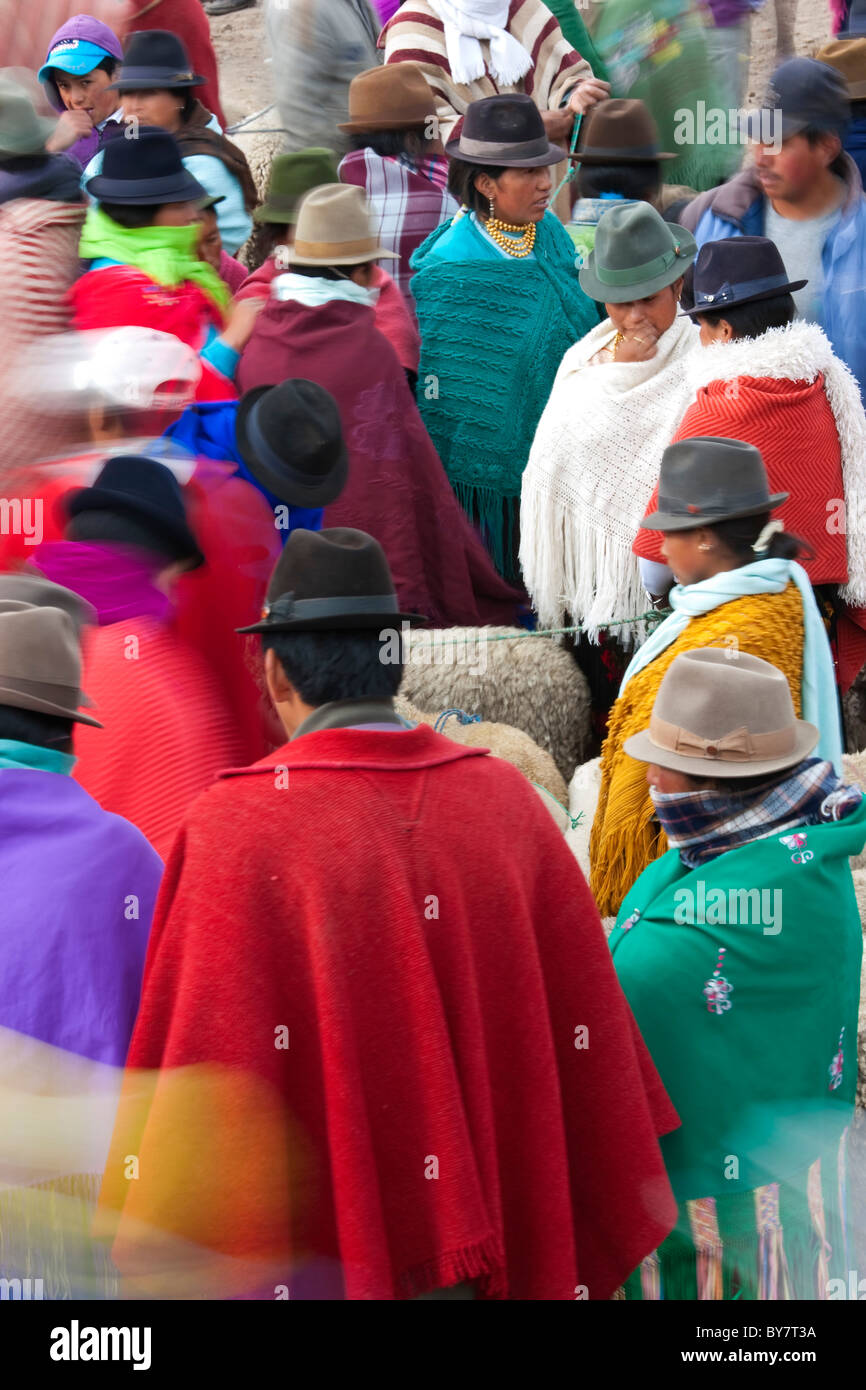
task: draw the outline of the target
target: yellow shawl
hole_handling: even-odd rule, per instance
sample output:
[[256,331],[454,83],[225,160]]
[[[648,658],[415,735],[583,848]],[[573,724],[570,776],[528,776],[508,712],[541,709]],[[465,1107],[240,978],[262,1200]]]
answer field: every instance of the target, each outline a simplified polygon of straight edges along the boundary
[[615,915],[630,888],[649,863],[667,852],[666,836],[656,820],[646,781],[646,764],[636,761],[622,751],[625,739],[647,727],[661,680],[673,660],[683,651],[712,646],[730,646],[732,654],[741,649],[776,665],[788,679],[796,712],[800,716],[804,631],[802,600],[795,584],[789,582],[783,593],[753,595],[732,600],[691,621],[685,631],[649,665],[632,678],[612,708],[601,756],[602,784],[590,841],[591,887],[602,917]]

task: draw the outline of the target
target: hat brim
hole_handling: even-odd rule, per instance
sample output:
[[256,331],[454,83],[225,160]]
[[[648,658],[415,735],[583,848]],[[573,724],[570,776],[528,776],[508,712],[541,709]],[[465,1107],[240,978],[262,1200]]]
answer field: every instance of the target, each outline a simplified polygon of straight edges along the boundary
[[699,778],[735,780],[757,776],[793,767],[806,758],[817,745],[820,736],[818,728],[804,720],[796,720],[795,749],[779,758],[737,762],[683,755],[656,745],[650,738],[649,731],[644,730],[626,739],[622,747],[627,755],[638,761]]
[[157,205],[173,202],[199,202],[208,196],[207,190],[183,167],[179,174],[168,177],[134,180],[123,180],[113,179],[100,174],[89,179],[84,187],[93,199],[123,205]]
[[69,520],[87,511],[100,510],[117,510],[134,517],[146,518],[154,523],[163,535],[174,540],[181,551],[184,559],[189,559],[189,569],[201,568],[206,559],[199,549],[192,530],[185,524],[175,524],[167,520],[164,513],[158,508],[150,505],[146,498],[132,498],[129,494],[96,485],[89,487],[83,487],[72,490],[61,499],[61,510]]
[[680,316],[694,317],[701,314],[718,313],[724,315],[725,310],[746,304],[770,299],[801,290],[809,281],[805,279],[787,283],[779,287],[727,301],[726,303],[716,305],[705,304],[681,310]]
[[563,147],[550,143],[546,152],[530,158],[520,159],[489,155],[481,157],[471,156],[460,151],[460,139],[451,141],[445,145],[445,153],[449,158],[458,160],[464,163],[485,167],[520,168],[543,167],[559,163],[567,159],[568,151]]
[[235,629],[238,634],[303,631],[339,632],[344,631],[385,631],[403,623],[413,626],[428,624],[428,618],[419,614],[398,612],[384,614],[380,612],[366,614],[336,615],[328,618],[272,621],[263,619],[255,624]]
[[669,532],[691,530],[701,527],[711,527],[723,521],[749,517],[762,514],[776,509],[789,499],[790,494],[786,492],[770,494],[766,502],[748,508],[731,510],[719,515],[708,516],[703,514],[684,516],[680,514],[670,514],[658,511],[649,514],[640,522],[640,529]]
[[[0,704],[16,708],[50,714],[98,728],[104,727],[100,721],[75,709],[36,697],[25,695],[22,692],[0,686]],[[80,693],[79,697],[83,702],[87,697]]]
[[135,69],[127,70],[116,81],[110,84],[107,90],[127,91],[138,90],[181,90],[205,85],[207,79],[194,73],[191,79],[179,81],[176,74],[172,74],[171,70]]
[[585,294],[601,303],[626,303],[649,297],[682,277],[695,258],[698,248],[694,237],[685,229],[677,229],[683,233],[680,237],[680,251],[672,265],[655,277],[630,285],[606,285],[598,279],[595,269],[595,250],[591,251],[586,263],[579,269],[579,283]]
[[314,482],[308,482],[303,476],[296,473],[287,464],[285,474],[278,474],[265,462],[259,458],[249,437],[248,428],[249,418],[263,396],[273,389],[270,384],[249,390],[241,399],[236,413],[235,434],[237,446],[244,461],[257,480],[287,505],[313,508],[326,506],[335,501],[345,486],[349,469],[349,457],[344,441],[337,460],[329,473]]
[[[259,223],[265,223],[295,225],[297,221],[297,205],[290,211],[276,209],[265,203],[254,209],[251,215],[254,222]],[[304,195],[300,193],[298,201]]]
[[100,45],[90,43],[89,52],[61,55],[53,61],[46,61],[37,74],[37,80],[41,83],[53,81],[53,73],[60,71],[72,76],[83,76],[91,72],[103,61],[108,58],[118,61],[111,52]]

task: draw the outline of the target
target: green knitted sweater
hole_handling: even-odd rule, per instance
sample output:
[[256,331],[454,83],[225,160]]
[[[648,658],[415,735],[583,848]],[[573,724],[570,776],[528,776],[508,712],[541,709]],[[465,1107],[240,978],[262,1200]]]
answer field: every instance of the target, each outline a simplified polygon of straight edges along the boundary
[[598,322],[595,306],[580,289],[571,240],[559,221],[549,211],[537,226],[534,257],[512,260],[490,254],[477,244],[484,240],[468,215],[459,216],[434,231],[412,256],[413,286],[422,343],[417,392],[419,409],[457,495],[468,514],[479,521],[499,572],[508,573],[512,538],[507,533],[515,509],[502,503],[519,501],[522,477],[536,428],[564,353]]

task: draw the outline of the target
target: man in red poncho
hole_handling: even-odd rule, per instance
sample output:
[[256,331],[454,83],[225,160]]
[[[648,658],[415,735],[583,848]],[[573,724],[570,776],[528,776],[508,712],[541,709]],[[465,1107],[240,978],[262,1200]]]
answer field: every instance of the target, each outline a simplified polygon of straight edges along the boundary
[[[597,911],[574,860],[534,791],[510,764],[399,719],[392,704],[403,670],[396,644],[404,621],[381,547],[362,531],[292,532],[271,581],[261,632],[268,686],[289,741],[268,759],[225,775],[192,806],[169,860],[152,934],[127,1076],[101,1196],[100,1233],[110,1235],[127,1296],[393,1299],[457,1289],[459,1297],[606,1300],[671,1227],[676,1212],[656,1139],[678,1123],[616,981]],[[136,1181],[129,1181],[128,1155],[136,1155]]]

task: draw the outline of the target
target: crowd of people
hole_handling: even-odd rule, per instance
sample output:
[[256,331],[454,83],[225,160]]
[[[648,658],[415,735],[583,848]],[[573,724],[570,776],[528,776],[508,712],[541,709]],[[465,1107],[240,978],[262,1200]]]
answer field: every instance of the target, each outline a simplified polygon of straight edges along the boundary
[[[4,425],[0,481],[0,1279],[42,1281],[47,1298],[820,1300],[854,1265],[863,1234],[850,1194],[863,930],[849,861],[866,846],[866,798],[842,759],[866,746],[855,695],[866,686],[866,206],[862,180],[866,21],[840,9],[817,56],[792,56],[780,0],[780,61],[755,112],[735,111],[744,139],[671,145],[676,102],[744,101],[750,7],[728,0],[683,6],[666,88],[644,63],[634,6],[612,0],[589,32],[573,0],[340,0],[265,5],[282,148],[260,188],[224,117],[206,20],[252,0],[170,0],[149,29],[69,15],[32,71],[0,76],[0,380]],[[557,698],[543,661],[556,642],[587,693],[583,747],[597,758],[586,878],[565,829],[579,820],[519,758],[451,737],[441,718],[481,719],[503,666],[486,655],[496,641],[535,649],[541,674],[513,720],[525,747],[534,705]],[[403,681],[421,637],[476,674],[474,708],[407,708]],[[638,55],[623,78],[623,33]]]

